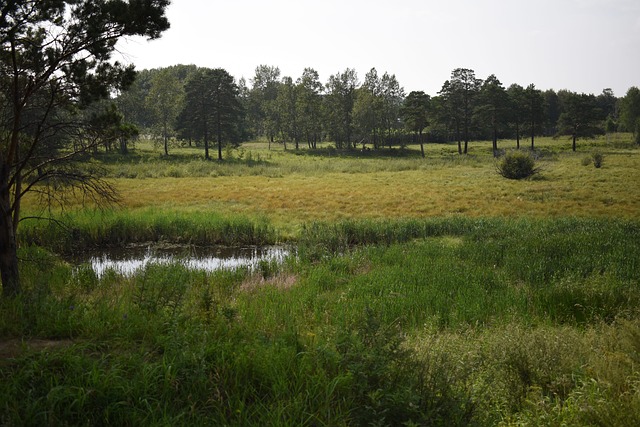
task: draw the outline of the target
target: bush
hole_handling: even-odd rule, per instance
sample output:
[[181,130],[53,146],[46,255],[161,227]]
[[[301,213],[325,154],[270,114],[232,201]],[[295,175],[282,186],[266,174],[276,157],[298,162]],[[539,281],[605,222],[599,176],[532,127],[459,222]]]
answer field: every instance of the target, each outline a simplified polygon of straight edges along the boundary
[[529,152],[517,151],[513,151],[505,154],[498,162],[496,167],[499,174],[504,177],[510,179],[522,179],[530,177],[539,172],[539,168],[536,165],[535,159]]
[[599,151],[595,151],[592,155],[591,157],[593,162],[593,164],[596,168],[600,168],[602,166],[604,159],[604,154],[603,154]]

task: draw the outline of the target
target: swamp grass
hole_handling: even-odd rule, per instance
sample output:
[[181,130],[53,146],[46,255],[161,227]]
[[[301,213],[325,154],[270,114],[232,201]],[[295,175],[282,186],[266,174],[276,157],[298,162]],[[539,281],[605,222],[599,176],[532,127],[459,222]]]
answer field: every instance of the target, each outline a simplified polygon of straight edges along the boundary
[[68,254],[94,248],[114,247],[150,242],[183,244],[199,246],[216,245],[233,246],[264,245],[276,243],[277,233],[265,218],[251,218],[240,216],[221,215],[212,212],[192,211],[188,214],[147,208],[134,210],[95,210],[87,209],[65,212],[56,216],[55,220],[32,220],[21,229],[20,238],[23,244],[44,246],[58,253]]
[[[636,221],[605,219],[446,219],[317,223],[302,229],[298,257],[251,272],[243,269],[206,273],[188,270],[179,263],[167,266],[151,265],[130,279],[111,272],[99,278],[87,268],[73,270],[43,249],[23,249],[22,269],[27,288],[19,300],[1,305],[0,336],[24,341],[0,362],[0,398],[3,424],[216,425],[525,425],[636,425],[640,420],[640,385],[637,365],[640,352],[640,285],[640,227]],[[47,347],[29,336],[50,342]]]

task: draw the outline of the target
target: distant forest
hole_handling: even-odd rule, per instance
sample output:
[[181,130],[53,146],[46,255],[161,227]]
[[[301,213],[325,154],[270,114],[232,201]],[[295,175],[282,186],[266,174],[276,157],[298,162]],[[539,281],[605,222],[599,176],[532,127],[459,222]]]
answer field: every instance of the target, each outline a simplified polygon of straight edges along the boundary
[[[259,138],[294,149],[304,146],[313,149],[322,141],[332,141],[337,149],[375,149],[427,142],[457,142],[460,155],[466,153],[471,140],[492,140],[496,151],[498,139],[514,139],[518,148],[522,142],[535,149],[535,136],[565,136],[572,138],[574,151],[578,139],[589,138],[609,132],[633,132],[636,143],[640,143],[640,89],[631,86],[624,97],[616,97],[610,88],[597,95],[573,92],[569,90],[538,90],[534,84],[504,86],[494,74],[484,79],[477,78],[473,69],[456,68],[435,97],[418,90],[407,94],[394,74],[379,74],[375,68],[366,73],[362,82],[355,70],[349,68],[331,76],[323,83],[314,69],[307,67],[298,79],[282,75],[278,67],[259,65],[250,81],[237,80],[223,69],[200,68],[194,65],[178,65],[165,68],[139,71],[131,89],[116,96],[114,109],[127,136],[142,132],[162,142],[165,153],[169,154],[170,142],[177,139],[189,144],[204,145],[206,158],[210,157],[209,148],[217,146],[220,159],[223,146]],[[119,149],[126,151],[126,142]]]

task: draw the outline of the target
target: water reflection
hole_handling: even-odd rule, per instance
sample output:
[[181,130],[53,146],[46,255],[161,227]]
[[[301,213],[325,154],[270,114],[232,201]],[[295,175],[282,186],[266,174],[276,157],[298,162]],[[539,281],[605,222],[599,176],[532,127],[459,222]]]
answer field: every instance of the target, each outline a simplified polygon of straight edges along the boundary
[[112,270],[119,274],[130,276],[143,269],[149,264],[168,264],[179,263],[190,269],[210,272],[223,269],[232,269],[241,268],[256,269],[261,261],[275,262],[280,263],[291,253],[291,249],[281,246],[226,247],[168,247],[139,246],[113,249],[97,254],[89,254],[77,262],[90,264],[95,273],[100,277],[108,270]]

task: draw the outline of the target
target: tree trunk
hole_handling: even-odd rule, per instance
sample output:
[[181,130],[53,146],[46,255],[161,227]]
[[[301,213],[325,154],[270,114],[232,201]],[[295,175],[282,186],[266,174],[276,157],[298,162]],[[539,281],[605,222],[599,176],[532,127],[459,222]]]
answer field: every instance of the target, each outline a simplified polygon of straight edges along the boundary
[[535,122],[532,121],[531,124],[531,150],[534,150],[535,146],[534,148],[535,132],[534,134],[535,126]]
[[419,137],[421,152],[422,158],[425,158],[424,145],[423,143],[422,132],[419,133]]
[[164,126],[163,132],[164,144],[164,148],[165,156],[168,156],[168,134],[167,125],[165,121]]
[[[17,252],[17,244],[15,232],[15,228],[12,217],[10,204],[9,189],[2,189],[0,204],[0,275],[2,286],[2,293],[4,297],[11,297],[20,293],[20,285]],[[4,182],[8,183],[7,174],[3,173],[2,178]],[[5,164],[4,167],[9,167]]]

